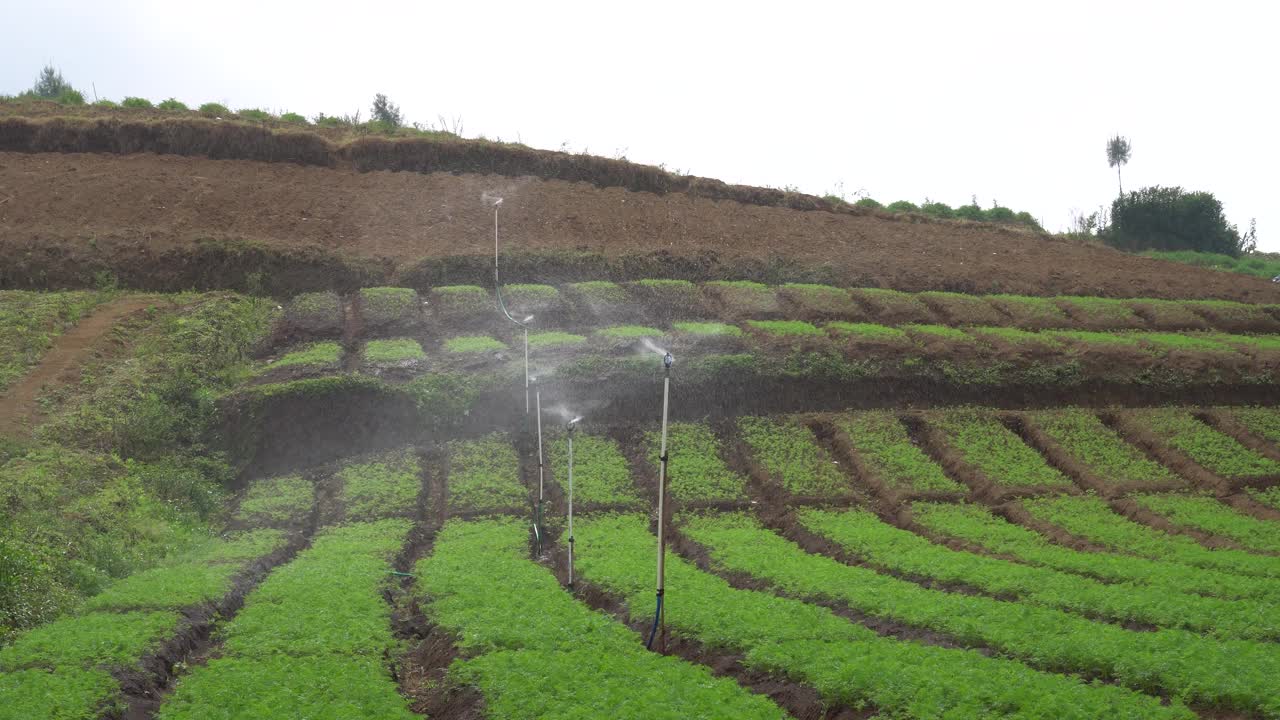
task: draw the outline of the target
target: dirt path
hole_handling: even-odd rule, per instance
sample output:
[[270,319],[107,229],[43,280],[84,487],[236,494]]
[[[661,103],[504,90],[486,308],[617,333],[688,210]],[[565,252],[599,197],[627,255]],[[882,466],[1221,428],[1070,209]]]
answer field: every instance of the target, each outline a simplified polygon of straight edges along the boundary
[[125,297],[100,306],[71,329],[55,339],[52,346],[43,357],[37,367],[0,396],[0,436],[17,437],[29,437],[42,416],[36,400],[45,386],[65,383],[74,378],[76,370],[88,359],[95,344],[123,317],[154,304],[153,298]]

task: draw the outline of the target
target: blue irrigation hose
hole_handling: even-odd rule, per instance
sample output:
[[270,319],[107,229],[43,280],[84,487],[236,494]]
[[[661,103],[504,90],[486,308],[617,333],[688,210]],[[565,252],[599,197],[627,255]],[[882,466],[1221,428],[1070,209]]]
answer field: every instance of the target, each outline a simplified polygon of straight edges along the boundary
[[663,599],[663,593],[658,593],[657,597],[655,615],[653,624],[649,638],[645,647],[651,651],[653,642],[656,636],[662,611]]

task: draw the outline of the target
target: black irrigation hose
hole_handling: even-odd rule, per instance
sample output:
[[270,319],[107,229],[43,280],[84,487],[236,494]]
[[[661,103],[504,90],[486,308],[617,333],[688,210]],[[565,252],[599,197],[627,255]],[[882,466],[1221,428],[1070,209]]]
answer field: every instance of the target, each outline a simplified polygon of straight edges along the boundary
[[646,649],[652,650],[652,645],[657,633],[662,612],[663,598],[663,593],[659,591],[656,597],[656,607],[654,619],[650,635],[646,644]]

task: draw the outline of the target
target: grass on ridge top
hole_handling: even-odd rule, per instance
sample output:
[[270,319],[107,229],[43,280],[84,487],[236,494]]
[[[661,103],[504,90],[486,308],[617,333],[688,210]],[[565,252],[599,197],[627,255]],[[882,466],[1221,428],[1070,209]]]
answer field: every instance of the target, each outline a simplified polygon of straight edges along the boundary
[[1247,448],[1231,437],[1198,420],[1188,411],[1176,408],[1152,408],[1132,411],[1135,418],[1154,433],[1175,448],[1185,453],[1194,461],[1217,475],[1230,479],[1280,475],[1280,464]]
[[910,324],[903,326],[903,330],[917,334],[936,337],[957,342],[973,342],[974,338],[963,330],[944,325],[928,324]]
[[743,335],[742,329],[734,325],[716,322],[691,322],[684,321],[673,323],[673,329],[678,332],[692,335],[738,337]]
[[389,287],[377,287],[360,289],[361,312],[366,324],[377,326],[387,325],[394,322],[411,320],[419,313],[421,305],[417,293],[411,288]]
[[963,325],[980,325],[985,326],[1006,324],[1007,320],[1006,316],[988,302],[985,297],[952,292],[930,291],[916,294],[918,298],[927,305],[937,305],[942,314],[948,317],[951,322]]
[[304,366],[319,367],[336,366],[339,361],[342,348],[337,342],[320,342],[307,345],[302,349],[290,352],[268,365],[266,369],[275,369],[293,366]]
[[364,357],[367,362],[376,363],[395,363],[405,361],[425,359],[426,355],[417,341],[410,338],[396,338],[398,339],[371,340],[364,346]]
[[1131,332],[1108,332],[1081,330],[1046,330],[1043,334],[1061,340],[1066,340],[1085,345],[1104,345],[1134,347],[1138,347],[1138,336]]
[[341,298],[334,291],[300,293],[288,303],[285,312],[286,319],[302,329],[312,331],[328,331],[341,329],[343,321],[343,310]]
[[455,285],[434,287],[430,292],[431,298],[430,303],[436,312],[446,315],[468,314],[487,310],[494,306],[494,299],[486,289],[473,285]]
[[579,295],[590,304],[619,305],[627,304],[629,297],[625,289],[616,283],[609,281],[585,281],[567,285],[566,288],[570,293]]
[[778,293],[792,302],[808,311],[846,316],[861,317],[864,313],[846,290],[835,286],[807,283],[787,283],[778,287]]
[[797,420],[747,416],[739,419],[737,425],[743,439],[751,449],[753,456],[789,493],[802,496],[840,496],[849,493],[848,482],[825,450],[818,445],[812,432]]
[[1184,350],[1233,353],[1236,352],[1232,347],[1208,334],[1202,333],[1143,332],[1136,334],[1137,339],[1144,341],[1155,348],[1161,350]]
[[1038,297],[1000,294],[987,296],[987,300],[994,306],[1009,314],[1015,325],[1027,329],[1064,328],[1070,326],[1071,322],[1064,311],[1048,298]]
[[890,488],[899,490],[964,492],[966,488],[947,476],[941,467],[913,443],[906,429],[891,411],[868,411],[841,415],[834,422],[845,434],[854,450],[866,467]]
[[770,335],[781,336],[795,336],[806,335],[821,336],[825,334],[819,328],[808,322],[792,320],[747,320],[747,324],[752,328]]
[[837,336],[844,335],[864,339],[904,343],[909,341],[909,337],[903,330],[898,328],[870,323],[861,323],[838,321],[833,321],[825,324],[825,328],[832,334]]
[[1008,343],[1015,346],[1037,346],[1055,348],[1061,346],[1061,341],[1049,334],[1039,333],[1012,327],[975,327],[968,330],[974,337],[983,338],[994,338]]
[[1122,300],[1090,296],[1060,296],[1054,299],[1059,306],[1065,308],[1067,312],[1077,324],[1083,323],[1089,329],[1125,329],[1146,327],[1146,323]]
[[944,432],[948,442],[959,454],[962,460],[976,468],[995,484],[1003,488],[1024,487],[1072,487],[1072,482],[1060,472],[1049,465],[1039,453],[1025,443],[1021,438],[992,415],[971,409],[955,409],[932,414],[927,420]]
[[445,351],[452,353],[469,353],[496,352],[508,349],[505,344],[491,337],[485,336],[462,336],[448,339],[445,343]]

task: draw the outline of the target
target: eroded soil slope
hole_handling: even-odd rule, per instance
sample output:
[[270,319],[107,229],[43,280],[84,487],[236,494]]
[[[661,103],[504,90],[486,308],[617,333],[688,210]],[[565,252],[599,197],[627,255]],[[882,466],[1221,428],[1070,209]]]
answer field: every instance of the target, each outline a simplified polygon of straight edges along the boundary
[[880,285],[907,290],[946,289],[976,292],[1225,298],[1253,302],[1280,302],[1280,289],[1264,281],[1152,260],[988,226],[898,220],[717,202],[674,193],[665,196],[558,181],[497,176],[371,172],[171,156],[0,153],[0,258],[17,257],[33,247],[65,246],[72,253],[105,253],[142,246],[156,252],[189,245],[200,239],[249,240],[279,247],[322,249],[347,256],[386,260],[402,269],[426,257],[487,254],[492,248],[492,213],[480,198],[486,192],[504,196],[502,218],[506,247],[533,251],[586,250],[610,256],[661,250],[689,256],[713,252],[721,259],[786,260],[803,266],[835,268],[846,285]]

